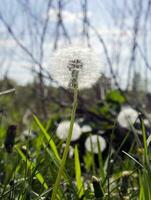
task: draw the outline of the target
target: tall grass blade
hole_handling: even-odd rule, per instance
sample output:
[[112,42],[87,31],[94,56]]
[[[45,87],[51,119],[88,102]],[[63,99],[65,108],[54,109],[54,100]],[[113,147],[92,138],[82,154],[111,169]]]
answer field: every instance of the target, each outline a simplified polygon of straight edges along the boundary
[[[17,151],[21,157],[27,164],[27,166],[31,171],[35,169],[36,167],[34,163],[29,160],[17,146],[15,147]],[[43,177],[40,172],[38,172],[36,171],[35,175],[38,181],[43,185],[45,189],[48,189],[48,186],[45,181]]]
[[80,197],[84,194],[83,187],[82,179],[81,174],[81,169],[80,165],[79,154],[77,145],[76,145],[74,150],[75,162],[75,168],[76,182],[79,193],[79,197]]
[[58,153],[57,147],[56,146],[54,142],[47,132],[43,126],[40,122],[38,118],[37,119],[36,115],[33,115],[35,121],[38,126],[44,135],[48,142],[51,148],[57,159],[61,161],[61,159]]

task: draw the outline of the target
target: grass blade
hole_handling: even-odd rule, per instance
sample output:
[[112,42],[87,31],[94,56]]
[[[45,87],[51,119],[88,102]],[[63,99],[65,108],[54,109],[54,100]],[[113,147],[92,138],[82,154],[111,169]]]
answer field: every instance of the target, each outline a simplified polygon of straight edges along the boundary
[[[35,167],[36,168],[35,164],[29,160],[17,146],[16,145],[16,149],[19,154],[23,160],[27,163],[27,167],[32,171]],[[48,189],[48,186],[45,181],[43,177],[40,172],[37,172],[35,175],[39,182],[43,185],[45,189]]]
[[81,169],[80,165],[79,154],[77,145],[76,145],[74,150],[75,162],[75,170],[76,180],[77,186],[79,193],[79,197],[81,197],[82,196],[84,192],[83,189],[83,185],[81,175]]
[[129,154],[124,151],[121,151],[128,156],[130,158],[140,166],[143,168],[145,167],[133,157]]
[[36,115],[33,115],[35,121],[38,126],[44,135],[48,142],[53,152],[58,160],[61,161],[61,159],[58,153],[57,148],[51,137],[49,135],[43,126],[40,122],[38,118],[37,119]]

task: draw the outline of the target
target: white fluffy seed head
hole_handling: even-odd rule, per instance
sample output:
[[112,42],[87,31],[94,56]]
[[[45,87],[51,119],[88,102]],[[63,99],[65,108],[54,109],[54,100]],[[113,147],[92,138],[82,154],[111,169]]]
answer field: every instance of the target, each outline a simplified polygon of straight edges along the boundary
[[89,132],[93,131],[92,130],[91,126],[87,125],[83,125],[81,128],[81,129],[83,133]]
[[32,132],[34,131],[28,130],[24,130],[21,135],[21,139],[23,140],[28,139],[32,139],[36,137],[36,133]]
[[100,76],[100,65],[101,63],[97,55],[89,48],[85,48],[77,46],[70,46],[72,47],[64,48],[57,50],[51,58],[51,64],[50,73],[53,79],[57,81],[59,85],[64,87],[67,88],[72,88],[74,85],[76,78],[77,80],[78,89],[90,88],[94,84],[96,83]]
[[142,120],[144,121],[144,125],[148,127],[150,127],[150,121],[147,119]]
[[98,146],[98,142],[99,142],[101,151],[103,152],[106,148],[106,143],[105,139],[101,136],[95,135],[91,135],[93,136],[89,136],[86,140],[85,143],[85,147],[87,151],[92,152],[93,149],[93,153],[94,153],[98,154],[99,152]]
[[126,107],[123,107],[118,116],[117,120],[120,125],[121,126],[125,128],[130,128],[132,124],[133,125],[134,124],[138,117],[138,112],[129,106],[124,106]]
[[[74,153],[74,149],[70,144],[69,149],[69,154],[68,152],[69,158],[73,158]],[[63,152],[66,146],[66,143],[64,143],[62,144]]]
[[[57,128],[56,133],[57,137],[62,140],[66,140],[66,138],[67,138],[70,125],[70,121],[64,121],[60,123]],[[75,141],[76,140],[80,137],[81,133],[81,129],[78,123],[76,122],[74,122],[72,136],[71,141]]]

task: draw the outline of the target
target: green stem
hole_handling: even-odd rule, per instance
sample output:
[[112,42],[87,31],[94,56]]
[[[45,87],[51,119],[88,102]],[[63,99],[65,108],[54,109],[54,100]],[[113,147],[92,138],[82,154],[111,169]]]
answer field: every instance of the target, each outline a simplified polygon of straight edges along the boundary
[[52,200],[56,200],[56,197],[59,185],[60,185],[61,177],[63,173],[64,168],[66,161],[69,150],[69,148],[71,140],[73,128],[75,117],[76,110],[77,106],[77,97],[78,89],[76,86],[74,89],[74,99],[72,111],[71,116],[70,126],[69,128],[68,135],[66,143],[66,145],[63,155],[60,166],[58,174],[56,180],[52,194],[51,199]]

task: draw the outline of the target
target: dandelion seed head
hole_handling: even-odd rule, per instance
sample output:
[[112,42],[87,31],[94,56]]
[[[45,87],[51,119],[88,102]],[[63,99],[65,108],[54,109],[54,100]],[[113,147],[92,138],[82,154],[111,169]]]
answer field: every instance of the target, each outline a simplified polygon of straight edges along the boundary
[[83,133],[87,132],[91,132],[92,130],[91,126],[87,125],[85,125],[81,127],[81,129]]
[[[74,149],[70,144],[69,149],[69,154],[68,152],[69,158],[73,158],[74,153]],[[64,143],[62,144],[63,152],[66,146],[66,143]]]
[[23,122],[25,125],[29,125],[30,121],[31,123],[32,113],[30,109],[27,109],[25,112],[25,113],[23,117]]
[[[98,154],[99,152],[98,146],[98,142],[99,142],[101,151],[103,152],[106,148],[106,143],[105,139],[101,136],[95,135],[91,135],[93,136],[89,136],[86,140],[85,143],[85,147],[87,151],[92,152],[93,149],[93,153],[94,153]],[[91,145],[91,141],[92,143],[92,148]]]
[[144,125],[148,127],[150,127],[150,121],[147,119],[142,120],[144,121]]
[[79,118],[77,119],[78,123],[82,123],[84,120],[84,118],[80,117],[82,118]]
[[[135,123],[135,132],[140,135],[142,135],[142,130],[141,126],[142,126],[139,118],[138,118]],[[143,119],[144,125],[146,129],[146,132],[148,135],[148,130],[147,129],[150,129],[150,121],[147,119]]]
[[36,132],[35,132],[31,130],[24,130],[21,135],[21,139],[23,140],[28,139],[34,139],[36,136]]
[[99,135],[103,135],[105,132],[103,130],[99,130],[98,133]]
[[119,114],[117,118],[117,120],[120,125],[121,126],[125,128],[130,128],[131,126],[132,125],[133,125],[138,117],[138,112],[129,106],[125,106],[127,107],[123,107]]
[[[62,121],[58,126],[56,132],[57,137],[62,140],[66,140],[66,138],[67,138],[70,125],[70,121]],[[81,133],[81,129],[78,123],[76,122],[74,122],[72,136],[71,141],[75,141],[76,140],[80,137]]]
[[93,87],[91,86],[99,79],[100,75],[100,63],[101,63],[97,55],[89,48],[85,48],[77,46],[72,46],[67,48],[63,48],[59,50],[57,50],[51,58],[51,75],[53,79],[57,81],[59,85],[64,87],[67,88],[71,88],[75,86],[75,84],[79,84],[78,85],[79,90],[80,89]]

